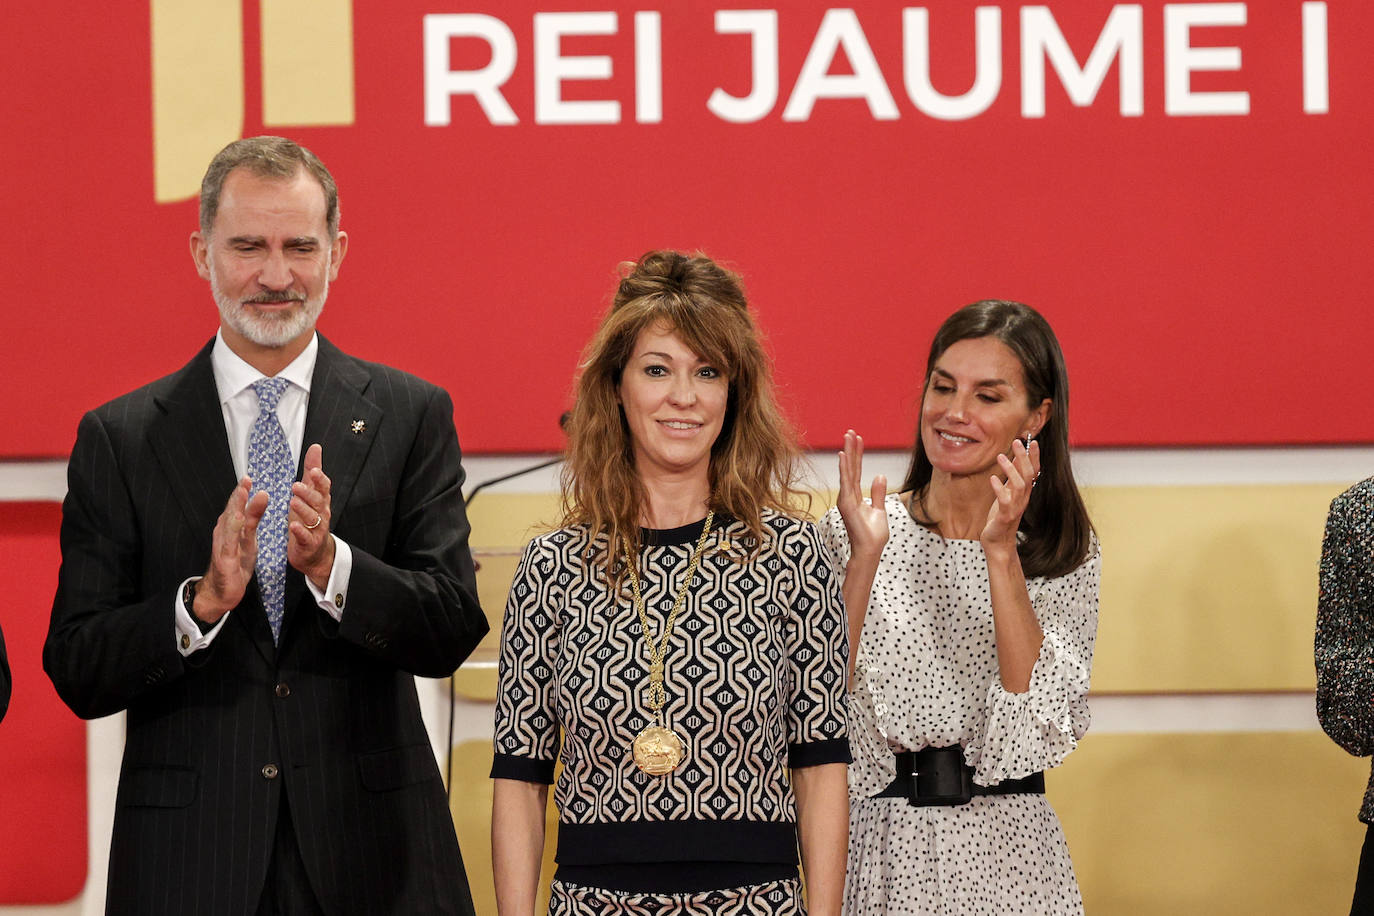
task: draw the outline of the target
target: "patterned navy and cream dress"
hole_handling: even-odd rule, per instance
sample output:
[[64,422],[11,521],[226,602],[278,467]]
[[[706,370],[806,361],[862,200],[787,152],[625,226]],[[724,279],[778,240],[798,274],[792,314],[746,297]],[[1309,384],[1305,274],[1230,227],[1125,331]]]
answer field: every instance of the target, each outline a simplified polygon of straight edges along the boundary
[[[686,756],[674,772],[650,776],[633,763],[631,747],[636,735],[650,723],[646,699],[651,650],[637,617],[628,576],[618,593],[610,593],[601,559],[606,540],[578,527],[557,530],[532,540],[522,556],[506,608],[502,635],[492,777],[552,783],[556,756],[564,764],[554,792],[559,815],[557,862],[549,913],[607,916],[791,916],[803,913],[797,867],[796,807],[788,769],[850,760],[845,723],[846,628],[839,588],[814,524],[765,511],[763,538],[754,537],[742,523],[717,518],[666,651],[664,724],[683,739]],[[643,530],[638,572],[653,638],[661,635],[704,522],[669,530]]]
[[[1087,694],[1097,618],[1100,553],[1094,540],[1092,556],[1075,571],[1055,579],[1030,578],[1026,586],[1045,637],[1026,694],[1005,692],[998,671],[986,559],[978,540],[947,540],[913,520],[898,494],[885,499],[891,534],[881,556],[861,634],[850,696],[849,725],[854,760],[850,768],[850,835],[845,897],[846,914],[933,914],[937,916],[1006,916],[1010,914],[1082,914],[1082,902],[1059,821],[1043,794],[976,796],[964,806],[913,807],[902,797],[877,797],[896,777],[895,751],[959,745],[976,784],[992,785],[1059,765],[1088,728]],[[849,541],[837,510],[822,518],[820,528],[840,579],[849,556]]]

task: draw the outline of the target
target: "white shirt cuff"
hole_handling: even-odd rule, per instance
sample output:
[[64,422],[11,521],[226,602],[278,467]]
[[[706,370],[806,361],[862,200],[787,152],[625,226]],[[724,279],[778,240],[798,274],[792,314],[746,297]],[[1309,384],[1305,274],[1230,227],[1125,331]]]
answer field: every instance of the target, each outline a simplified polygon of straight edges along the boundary
[[193,576],[183,581],[177,589],[175,601],[175,637],[178,650],[184,658],[199,650],[209,646],[227,619],[228,613],[221,617],[210,631],[203,633],[189,609],[182,601],[186,584],[193,581],[198,581],[203,577]]
[[351,549],[346,542],[331,534],[335,545],[335,557],[330,576],[323,590],[319,589],[306,577],[306,585],[321,608],[337,621],[341,620],[346,601],[349,582],[351,574]]

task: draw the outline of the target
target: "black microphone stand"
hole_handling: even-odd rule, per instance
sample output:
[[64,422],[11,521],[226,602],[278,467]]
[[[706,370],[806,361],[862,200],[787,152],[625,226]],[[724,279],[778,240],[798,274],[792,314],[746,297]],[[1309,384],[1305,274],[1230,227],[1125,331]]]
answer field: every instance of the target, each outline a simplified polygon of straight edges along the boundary
[[[446,755],[446,786],[450,809],[452,808],[453,792],[452,774],[453,762],[453,743],[456,726],[456,671],[449,677],[448,694],[450,708],[448,720],[448,735]],[[487,487],[514,479],[557,464],[564,461],[562,454],[506,474],[485,480],[474,486],[465,497],[465,508],[470,506],[478,494]],[[564,412],[559,419],[559,428],[565,428],[570,417],[570,413]],[[474,559],[474,570],[480,569],[480,564]]]

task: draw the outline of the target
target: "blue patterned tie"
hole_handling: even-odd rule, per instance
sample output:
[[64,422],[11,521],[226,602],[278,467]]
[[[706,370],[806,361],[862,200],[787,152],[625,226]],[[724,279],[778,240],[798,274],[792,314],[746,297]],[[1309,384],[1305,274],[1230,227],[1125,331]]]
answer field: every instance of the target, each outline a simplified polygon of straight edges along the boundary
[[294,463],[284,430],[276,414],[276,407],[288,383],[282,378],[263,378],[252,385],[259,400],[260,412],[251,429],[248,445],[248,475],[253,484],[253,492],[267,491],[269,503],[257,530],[256,572],[260,590],[275,644],[279,639],[283,615],[287,549],[287,514],[294,477]]

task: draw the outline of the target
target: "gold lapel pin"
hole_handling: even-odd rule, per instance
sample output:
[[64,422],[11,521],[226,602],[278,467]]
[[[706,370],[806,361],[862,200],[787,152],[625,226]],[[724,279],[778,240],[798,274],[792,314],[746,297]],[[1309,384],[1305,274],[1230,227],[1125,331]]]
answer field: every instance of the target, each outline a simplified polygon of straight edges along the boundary
[[362,419],[354,419],[351,423],[351,432],[356,435],[361,435],[366,429],[366,422]]

